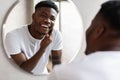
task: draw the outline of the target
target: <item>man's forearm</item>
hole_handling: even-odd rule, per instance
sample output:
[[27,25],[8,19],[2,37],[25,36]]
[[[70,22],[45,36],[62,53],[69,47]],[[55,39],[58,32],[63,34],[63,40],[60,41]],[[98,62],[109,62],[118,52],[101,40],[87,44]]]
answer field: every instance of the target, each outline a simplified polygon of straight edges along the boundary
[[61,60],[62,52],[61,50],[57,51],[53,51],[52,54],[52,58],[51,56],[52,60],[53,67],[56,65],[61,64]]
[[40,49],[35,55],[28,60],[24,62],[20,65],[21,68],[29,72],[31,72],[31,71],[37,64],[39,60],[43,54],[45,50],[44,49]]

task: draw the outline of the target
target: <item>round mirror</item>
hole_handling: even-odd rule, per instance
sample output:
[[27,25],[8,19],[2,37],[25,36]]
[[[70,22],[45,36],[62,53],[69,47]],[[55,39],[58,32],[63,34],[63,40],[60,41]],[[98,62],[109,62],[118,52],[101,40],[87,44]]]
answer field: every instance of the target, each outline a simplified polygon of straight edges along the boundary
[[[54,43],[54,49],[52,50],[50,45],[50,49],[46,50],[46,54],[47,52],[48,50],[48,54],[40,55],[36,55],[38,56],[34,55],[38,53],[36,52],[41,52],[38,54],[42,54],[40,53],[44,50],[39,51],[40,47],[40,43],[46,38],[44,37],[40,40],[37,39],[37,40],[33,38],[35,36],[30,34],[30,30],[32,32],[30,28],[31,26],[29,25],[33,23],[34,13],[35,13],[35,9],[34,9],[36,5],[41,0],[20,0],[18,4],[11,10],[3,26],[3,37],[4,47],[7,55],[10,60],[12,60],[17,63],[20,67],[33,74],[36,75],[48,74],[48,72],[52,70],[53,66],[53,63],[57,65],[58,64],[57,60],[61,60],[61,62],[59,63],[64,64],[69,63],[74,60],[82,44],[83,32],[83,27],[81,18],[80,14],[77,10],[76,6],[74,5],[72,1],[68,0],[53,0],[54,2],[58,7],[59,12],[56,17],[56,12],[54,9],[50,10],[43,8],[47,11],[49,11],[53,13],[52,18],[51,16],[52,21],[54,17],[56,18],[54,26],[54,28],[57,32],[58,30],[59,35],[60,36],[56,37],[56,42],[52,42]],[[28,42],[29,41],[31,41],[31,38],[32,38],[32,42],[36,41],[39,43],[29,44],[33,47],[27,48],[25,47],[29,47]],[[19,35],[17,35],[21,28],[21,30],[25,29],[28,31],[26,32],[20,32]],[[22,35],[25,36],[26,34],[32,37],[28,39],[29,38],[23,37],[22,36]],[[45,12],[43,12],[42,16],[48,16],[48,14],[45,15]],[[12,33],[12,40],[11,37],[7,34],[9,34]],[[35,53],[31,55],[31,54],[26,55],[26,53]],[[22,38],[24,38],[24,40],[29,40],[23,43],[24,42]],[[28,46],[24,46],[25,43]],[[20,66],[24,64],[27,64],[23,66]],[[52,52],[53,52],[53,54],[49,53]],[[46,27],[45,24],[44,27]],[[27,28],[24,27],[28,26],[27,27]],[[47,42],[43,43],[46,44],[46,43]],[[20,44],[19,45],[19,46],[16,45]],[[16,53],[14,51],[15,49]],[[54,32],[53,30],[52,33]],[[53,34],[52,37],[53,39]],[[62,36],[62,40],[61,38]],[[12,44],[12,48],[11,46]],[[13,51],[13,53],[11,52]],[[45,53],[44,51],[43,53]],[[37,56],[35,57],[33,56]],[[22,60],[22,64],[21,62]],[[26,67],[27,65],[27,69]],[[48,46],[47,47],[48,49]],[[53,46],[52,47],[53,49]],[[33,51],[34,50],[36,51]],[[60,54],[61,53],[63,54]],[[56,55],[57,54],[59,55]],[[38,58],[40,59],[37,59]],[[32,61],[34,62],[31,62]],[[53,61],[55,62],[52,62]],[[33,66],[34,65],[36,66]]]

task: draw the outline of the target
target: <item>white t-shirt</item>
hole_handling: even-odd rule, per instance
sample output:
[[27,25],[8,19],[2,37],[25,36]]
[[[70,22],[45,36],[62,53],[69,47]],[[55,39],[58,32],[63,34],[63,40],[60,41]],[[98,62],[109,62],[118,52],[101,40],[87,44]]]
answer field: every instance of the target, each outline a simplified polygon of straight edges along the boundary
[[84,58],[83,60],[75,62],[68,64],[57,66],[56,65],[54,69],[50,75],[48,76],[48,80],[120,80],[120,51],[104,51],[102,52],[96,52],[89,55]]
[[[5,47],[8,57],[10,57],[10,55],[14,55],[19,53],[22,52],[25,54],[27,59],[31,58],[39,49],[40,48],[40,44],[41,40],[33,38],[29,32],[28,27],[29,26],[25,26],[21,28],[20,28],[8,33],[5,40]],[[52,35],[52,41],[46,49],[45,53],[43,54],[38,63],[32,71],[33,74],[37,75],[44,74],[45,71],[47,71],[46,69],[46,65],[48,61],[50,53],[51,53],[51,50],[58,50],[62,49],[62,37],[59,31],[57,30],[53,30]]]

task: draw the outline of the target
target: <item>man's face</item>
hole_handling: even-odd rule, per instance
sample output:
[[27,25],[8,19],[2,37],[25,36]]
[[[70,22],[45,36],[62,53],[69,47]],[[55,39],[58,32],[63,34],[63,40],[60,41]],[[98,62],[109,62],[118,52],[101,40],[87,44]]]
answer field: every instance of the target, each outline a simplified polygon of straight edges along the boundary
[[35,29],[36,34],[40,35],[38,34],[42,35],[40,34],[44,35],[48,34],[50,30],[51,31],[52,30],[55,22],[55,20],[57,16],[57,12],[52,8],[44,7],[40,7],[42,8],[37,9],[33,15],[33,21]]

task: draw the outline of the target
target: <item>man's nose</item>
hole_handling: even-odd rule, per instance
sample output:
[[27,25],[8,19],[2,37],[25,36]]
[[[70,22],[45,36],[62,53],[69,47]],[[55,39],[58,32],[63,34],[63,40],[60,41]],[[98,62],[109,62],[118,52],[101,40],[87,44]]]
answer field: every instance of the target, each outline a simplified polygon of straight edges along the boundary
[[47,17],[44,21],[48,24],[52,23],[50,22],[52,21],[48,18]]

